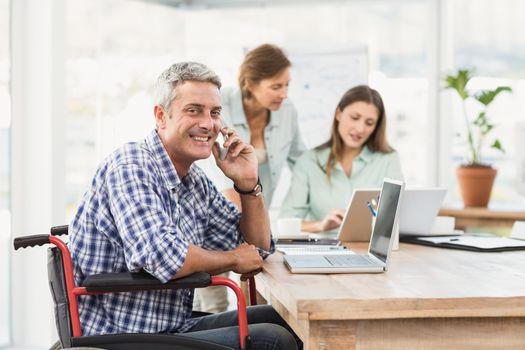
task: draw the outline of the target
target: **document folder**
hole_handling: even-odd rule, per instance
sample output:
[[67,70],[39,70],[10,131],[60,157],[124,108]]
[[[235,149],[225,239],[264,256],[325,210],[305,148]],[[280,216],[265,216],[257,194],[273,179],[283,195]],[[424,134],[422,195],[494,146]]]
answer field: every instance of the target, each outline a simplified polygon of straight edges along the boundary
[[410,243],[442,248],[466,250],[481,252],[497,252],[519,250],[525,250],[525,240],[494,236],[483,236],[464,235],[460,236],[451,236],[429,237],[417,236],[419,237],[409,236],[400,237],[401,242]]

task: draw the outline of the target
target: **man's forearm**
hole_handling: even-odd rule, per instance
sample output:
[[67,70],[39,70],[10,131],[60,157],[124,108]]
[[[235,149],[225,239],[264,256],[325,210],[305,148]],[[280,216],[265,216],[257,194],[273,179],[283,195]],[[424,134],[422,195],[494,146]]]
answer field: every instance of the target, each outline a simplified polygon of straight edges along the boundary
[[174,277],[178,278],[186,276],[196,272],[207,272],[213,275],[232,270],[236,263],[236,257],[233,251],[209,251],[194,245],[190,245],[187,252],[185,261],[183,265]]
[[242,214],[240,224],[240,229],[246,242],[266,250],[270,250],[270,226],[268,214],[264,203],[264,199],[262,195],[256,197],[249,195],[241,195]]

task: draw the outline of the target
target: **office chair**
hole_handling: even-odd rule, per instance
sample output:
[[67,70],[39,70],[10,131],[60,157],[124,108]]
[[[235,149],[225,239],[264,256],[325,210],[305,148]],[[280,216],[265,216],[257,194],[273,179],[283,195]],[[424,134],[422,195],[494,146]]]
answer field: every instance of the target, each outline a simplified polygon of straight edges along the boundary
[[[165,350],[212,350],[231,350],[231,348],[207,341],[187,337],[182,334],[115,334],[83,336],[80,323],[77,300],[78,296],[85,295],[165,289],[198,288],[221,285],[231,288],[237,297],[240,348],[244,350],[251,350],[251,341],[249,336],[245,300],[241,290],[237,284],[228,278],[212,276],[208,273],[200,272],[178,279],[163,283],[147,273],[143,272],[130,272],[101,274],[89,276],[84,282],[82,286],[76,286],[74,280],[71,256],[66,243],[56,236],[68,235],[68,225],[52,227],[50,235],[44,234],[19,237],[14,239],[14,249],[38,246],[49,244],[56,246],[48,249],[48,277],[54,304],[55,318],[57,329],[62,347],[91,347],[112,350],[133,350],[138,349]],[[255,291],[254,278],[249,279],[250,301],[255,304]]]

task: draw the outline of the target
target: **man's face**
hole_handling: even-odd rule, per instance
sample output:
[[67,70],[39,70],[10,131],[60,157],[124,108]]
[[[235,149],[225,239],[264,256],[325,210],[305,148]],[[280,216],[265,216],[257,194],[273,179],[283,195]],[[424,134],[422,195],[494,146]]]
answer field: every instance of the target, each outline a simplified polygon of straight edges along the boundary
[[220,115],[221,109],[219,89],[214,84],[207,82],[187,81],[176,85],[176,96],[171,105],[169,111],[165,111],[159,106],[155,106],[155,115],[159,135],[168,153],[178,172],[183,176],[195,160],[209,158],[213,144],[221,127]]

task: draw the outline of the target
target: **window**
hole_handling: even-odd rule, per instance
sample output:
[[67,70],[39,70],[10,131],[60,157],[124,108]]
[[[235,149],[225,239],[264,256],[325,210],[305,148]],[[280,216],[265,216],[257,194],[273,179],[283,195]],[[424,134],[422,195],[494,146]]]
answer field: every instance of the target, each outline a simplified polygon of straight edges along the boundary
[[67,120],[66,135],[67,139],[66,172],[66,216],[70,221],[99,162],[113,150],[124,142],[138,140],[144,137],[146,133],[154,128],[151,93],[154,82],[161,70],[173,62],[184,59],[184,29],[184,16],[182,11],[165,6],[133,1],[115,0],[76,1],[67,1],[66,91],[67,97]]
[[[190,59],[209,64],[222,78],[225,86],[235,85],[238,70],[245,50],[264,42],[276,43],[291,51],[295,48],[327,47],[341,50],[358,45],[367,45],[369,53],[370,84],[381,92],[386,104],[389,121],[388,133],[391,143],[400,152],[406,179],[413,184],[429,185],[427,148],[418,146],[428,141],[428,83],[426,77],[426,40],[429,20],[420,13],[429,14],[427,1],[386,1],[367,2],[361,1],[296,4],[281,4],[261,6],[224,7],[190,10],[148,3],[118,0],[104,1],[68,1],[68,33],[69,41],[67,55],[68,131],[67,181],[68,195],[68,218],[72,214],[98,162],[113,149],[125,141],[142,137],[146,128],[153,128],[150,93],[152,84],[162,69],[179,60]],[[335,105],[324,112],[331,118]],[[300,111],[301,101],[294,101]]]
[[10,52],[9,48],[10,34],[10,0],[0,0],[0,155],[0,269],[0,347],[9,343],[10,328],[9,291],[10,265],[9,261],[11,245],[10,212],[10,126],[11,122],[10,111]]
[[[153,128],[152,105],[152,86],[159,72],[173,62],[188,59],[204,62],[222,76],[224,86],[235,86],[238,69],[245,50],[265,42],[275,43],[290,51],[303,47],[344,49],[358,45],[367,45],[369,59],[369,84],[382,94],[387,110],[389,140],[400,155],[406,181],[411,186],[431,186],[437,184],[438,165],[445,168],[447,180],[442,176],[439,181],[450,184],[449,201],[460,202],[454,172],[455,165],[460,163],[463,152],[457,139],[448,139],[440,145],[442,154],[451,154],[452,164],[437,164],[434,149],[442,133],[451,131],[435,129],[437,115],[429,109],[434,92],[429,77],[446,72],[433,72],[433,66],[442,53],[431,48],[437,37],[433,23],[437,23],[436,0],[304,2],[300,4],[294,1],[268,1],[263,5],[251,2],[194,2],[184,7],[172,7],[160,2],[117,0],[100,0],[88,1],[73,0],[67,2],[67,88],[68,100],[67,206],[70,219],[97,165],[106,155],[123,142],[143,138],[145,131]],[[477,76],[472,83],[479,87],[505,84],[513,87],[514,94],[498,98],[491,111],[499,125],[495,133],[508,151],[504,154],[485,152],[499,170],[492,201],[507,201],[511,205],[524,203],[523,195],[515,192],[516,185],[525,194],[525,160],[515,151],[524,147],[517,130],[525,130],[519,118],[524,114],[525,74],[525,31],[520,18],[525,6],[520,0],[466,0],[446,3],[452,6],[453,42],[447,41],[444,46],[452,46],[455,67],[477,67]],[[454,110],[443,110],[450,116],[455,131],[463,130],[462,120]],[[302,101],[293,100],[299,109]],[[333,115],[333,106],[325,113]]]
[[[488,113],[497,126],[487,143],[490,143],[492,138],[500,139],[506,152],[502,153],[486,148],[484,154],[486,162],[491,163],[498,171],[491,199],[491,206],[513,208],[525,206],[525,159],[521,151],[525,146],[525,122],[523,118],[525,114],[525,29],[522,24],[522,15],[525,10],[525,3],[518,0],[499,1],[493,0],[468,0],[454,2],[455,25],[454,56],[456,68],[474,68],[476,73],[470,87],[475,90],[482,89],[492,89],[500,85],[510,86],[513,90],[512,94],[502,93],[491,106]],[[462,162],[465,151],[465,145],[455,140],[452,150],[452,160],[454,165],[458,165]],[[453,115],[455,131],[465,131],[465,126],[459,108]],[[459,201],[459,191],[456,187],[454,198]],[[451,172],[452,183],[456,183],[453,170]]]

